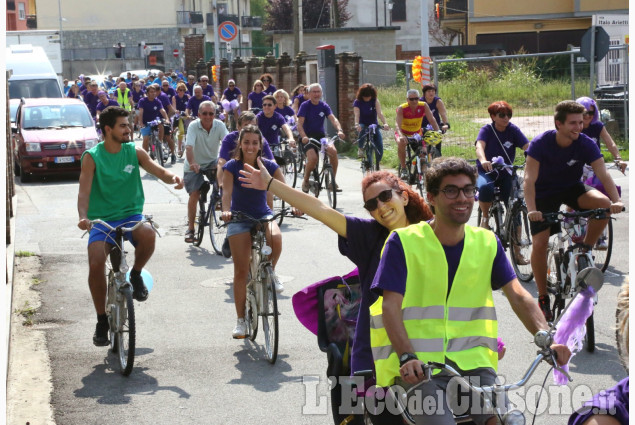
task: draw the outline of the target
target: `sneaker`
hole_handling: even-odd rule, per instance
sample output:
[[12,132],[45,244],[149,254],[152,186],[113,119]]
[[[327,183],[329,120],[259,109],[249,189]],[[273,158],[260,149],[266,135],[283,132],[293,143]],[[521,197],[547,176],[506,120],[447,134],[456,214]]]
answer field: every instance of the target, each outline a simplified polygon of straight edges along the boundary
[[93,342],[95,346],[105,346],[110,343],[109,338],[109,325],[107,321],[101,322],[97,321],[96,328],[93,338]]
[[595,245],[595,250],[604,251],[605,251],[608,249],[608,245],[606,239],[604,238],[600,238]]
[[358,148],[357,153],[358,158],[364,158],[365,155],[363,150],[360,148]]
[[342,191],[342,190],[337,183],[336,185],[335,183],[335,190],[337,193],[341,193]]
[[309,182],[305,181],[303,181],[302,186],[302,190],[304,193],[308,193],[310,189],[310,185]]
[[142,275],[134,275],[132,271],[130,274],[130,282],[133,287],[133,298],[140,302],[147,300],[149,294],[141,276]]
[[239,318],[238,317],[236,326],[232,332],[232,337],[235,339],[243,339],[246,337],[247,331],[247,326],[245,321],[244,318]]
[[538,303],[541,310],[547,322],[549,322],[553,321],[553,316],[550,305],[550,300],[548,295],[542,295],[544,296],[539,296]]
[[176,156],[177,155],[173,154],[171,156],[171,163],[173,166],[176,162]]
[[279,294],[283,292],[284,290],[284,286],[280,281],[277,276],[277,275],[274,270],[274,288],[277,294],[278,293]]
[[400,179],[404,181],[407,181],[408,179],[408,174],[406,169],[402,169],[400,173]]

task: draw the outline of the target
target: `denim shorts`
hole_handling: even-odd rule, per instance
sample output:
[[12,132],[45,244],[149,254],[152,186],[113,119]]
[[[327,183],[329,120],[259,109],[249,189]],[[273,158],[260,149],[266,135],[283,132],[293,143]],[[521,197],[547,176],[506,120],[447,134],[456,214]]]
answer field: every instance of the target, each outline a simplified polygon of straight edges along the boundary
[[[114,232],[100,224],[94,224],[91,229],[89,235],[88,245],[94,242],[100,241],[104,241],[110,244],[116,245]],[[128,227],[132,227],[139,221],[143,220],[143,215],[138,214],[119,220],[106,221],[110,226],[115,227],[124,224]],[[132,232],[124,232],[124,238],[136,247],[137,243],[132,236]]]
[[152,131],[152,128],[149,126],[145,126],[140,129],[141,136],[150,136]]
[[233,222],[229,223],[227,230],[227,238],[238,234],[249,232],[255,223],[251,221],[245,220],[247,221],[241,221]]

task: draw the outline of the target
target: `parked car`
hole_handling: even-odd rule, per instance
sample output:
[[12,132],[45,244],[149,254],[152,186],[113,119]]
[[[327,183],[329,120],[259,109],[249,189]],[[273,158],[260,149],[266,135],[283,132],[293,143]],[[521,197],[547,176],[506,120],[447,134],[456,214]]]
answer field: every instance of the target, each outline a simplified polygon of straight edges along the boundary
[[17,108],[15,127],[12,127],[15,170],[16,176],[19,175],[22,182],[29,182],[33,175],[46,175],[79,172],[81,168],[81,156],[85,150],[89,149],[96,145],[99,141],[94,122],[86,105],[78,99],[60,98],[33,98],[21,100]]
[[42,97],[59,98],[63,97],[63,93],[59,79],[42,47],[25,44],[20,45],[13,45],[6,48],[5,53],[5,68],[12,71],[12,75],[9,79],[9,95],[10,99],[19,99],[23,97],[30,98]]

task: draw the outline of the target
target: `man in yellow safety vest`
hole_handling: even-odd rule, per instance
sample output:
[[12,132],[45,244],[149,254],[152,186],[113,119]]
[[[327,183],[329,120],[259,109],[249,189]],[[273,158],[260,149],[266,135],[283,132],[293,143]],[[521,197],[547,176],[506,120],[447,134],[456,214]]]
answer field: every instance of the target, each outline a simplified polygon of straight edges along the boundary
[[121,81],[119,85],[115,92],[117,103],[124,109],[129,112],[129,122],[132,129],[134,124],[134,114],[130,113],[132,110],[133,101],[132,98],[132,93],[125,82]]

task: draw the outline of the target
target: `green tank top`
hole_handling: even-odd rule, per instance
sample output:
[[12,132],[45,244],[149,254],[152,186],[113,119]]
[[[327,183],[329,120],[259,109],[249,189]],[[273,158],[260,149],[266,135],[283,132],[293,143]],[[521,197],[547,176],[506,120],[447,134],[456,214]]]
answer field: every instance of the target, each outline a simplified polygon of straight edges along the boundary
[[104,141],[82,154],[82,161],[85,154],[90,154],[94,161],[96,166],[92,184],[87,215],[90,220],[98,219],[107,220],[120,220],[130,216],[142,213],[145,199],[140,175],[139,166],[134,143],[123,143],[121,151],[115,154],[107,152],[104,146]]

